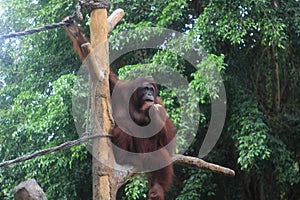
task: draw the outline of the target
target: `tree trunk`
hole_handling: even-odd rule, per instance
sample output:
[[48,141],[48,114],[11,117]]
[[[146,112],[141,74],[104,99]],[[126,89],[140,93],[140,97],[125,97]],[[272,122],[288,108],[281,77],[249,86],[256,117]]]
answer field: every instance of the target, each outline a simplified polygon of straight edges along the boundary
[[[110,103],[109,83],[108,79],[109,69],[109,60],[107,36],[108,32],[107,13],[106,9],[96,9],[91,12],[90,33],[91,31],[91,42],[93,49],[92,56],[95,58],[97,66],[95,73],[99,79],[93,80],[91,93],[92,117],[93,130],[94,134],[108,134],[111,129],[113,120],[112,119]],[[103,200],[115,199],[112,197],[110,180],[111,168],[109,167],[114,165],[113,153],[112,153],[110,140],[97,139],[93,141],[93,199],[96,200],[100,199]]]

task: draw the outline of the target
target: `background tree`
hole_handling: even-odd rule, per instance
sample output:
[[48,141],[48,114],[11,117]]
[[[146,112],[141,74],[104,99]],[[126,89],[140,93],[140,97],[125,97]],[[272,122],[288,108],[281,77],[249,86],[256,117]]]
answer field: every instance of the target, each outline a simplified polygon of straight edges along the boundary
[[[238,172],[235,178],[229,178],[204,171],[198,171],[176,166],[176,176],[173,189],[166,199],[299,199],[300,195],[299,172],[300,140],[300,97],[299,92],[300,56],[300,5],[298,0],[242,1],[224,1],[197,0],[179,1],[170,0],[162,1],[131,1],[113,0],[111,10],[120,7],[125,10],[126,16],[110,36],[112,40],[124,30],[151,26],[169,28],[189,35],[193,42],[179,41],[185,52],[198,45],[207,50],[208,55],[197,71],[181,57],[171,52],[145,49],[128,53],[114,62],[112,67],[119,70],[119,76],[129,77],[130,72],[144,66],[155,66],[162,63],[175,69],[187,78],[191,90],[196,91],[201,113],[192,113],[200,122],[198,131],[194,133],[195,139],[188,148],[186,154],[197,156],[209,124],[210,114],[210,97],[217,98],[218,87],[211,91],[204,80],[211,80],[212,84],[218,86],[218,81],[202,73],[201,69],[209,69],[213,66],[217,67],[225,82],[227,97],[227,120],[220,139],[214,149],[205,159],[234,169]],[[6,160],[66,141],[78,137],[71,113],[71,99],[73,82],[80,64],[64,31],[58,29],[27,36],[1,41],[0,56],[0,161]],[[46,192],[49,199],[87,199],[91,197],[91,157],[83,145],[71,149],[52,154],[6,168],[0,168],[0,196],[11,197],[13,187],[26,178],[35,178]],[[59,21],[73,12],[77,1],[14,1],[0,0],[1,25],[0,34],[21,30]],[[173,120],[180,127],[180,112],[192,109],[191,105],[179,105],[172,91],[162,88],[161,94]],[[120,199],[143,199],[146,192],[144,179],[140,177],[129,182],[119,193]],[[179,134],[179,148],[186,144],[185,138],[180,136],[189,131],[189,126]],[[122,48],[124,44],[114,42],[114,48]],[[85,30],[87,26],[85,21],[81,23]],[[135,35],[127,35],[129,41]]]
[[[71,113],[71,95],[75,73],[81,64],[70,47],[72,45],[62,28],[28,36],[5,40],[1,40],[1,57],[0,61],[1,75],[4,85],[1,89],[0,106],[0,137],[1,161],[10,159],[56,145],[69,140],[77,138],[75,127]],[[46,192],[49,199],[83,199],[91,194],[91,159],[89,154],[82,145],[68,150],[42,157],[6,168],[0,168],[0,194],[10,199],[14,188],[19,182],[30,177],[36,178]],[[69,13],[73,12],[75,2],[65,1],[1,1],[1,34],[40,26],[60,21]]]

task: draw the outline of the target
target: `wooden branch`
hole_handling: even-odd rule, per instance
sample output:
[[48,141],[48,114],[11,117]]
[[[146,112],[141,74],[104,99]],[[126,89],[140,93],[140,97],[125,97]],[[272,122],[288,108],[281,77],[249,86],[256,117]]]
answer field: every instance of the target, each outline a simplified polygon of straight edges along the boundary
[[123,9],[118,9],[116,10],[109,16],[107,20],[108,22],[108,31],[109,33],[112,32],[112,31],[118,22],[124,17],[125,13]]
[[135,171],[134,167],[127,165],[123,165],[115,164],[115,167],[113,171],[112,170],[111,178],[114,180],[111,183],[111,187],[114,188],[115,188],[115,192],[117,192],[119,188],[127,182],[128,178],[132,177],[136,172],[136,169]]
[[[235,171],[225,167],[211,163],[205,161],[196,157],[186,156],[178,154],[175,154],[172,158],[173,163],[179,165],[180,165],[192,168],[209,170],[210,171],[217,173],[223,174],[227,176],[235,176]],[[119,189],[122,185],[126,183],[127,180],[135,174],[136,170],[131,166],[126,165],[122,166],[116,164],[116,166],[113,172],[113,175],[117,181],[117,188]]]
[[223,167],[212,163],[209,163],[201,159],[196,157],[186,156],[178,154],[177,154],[173,156],[172,159],[175,165],[176,164],[194,168],[205,169],[215,172],[223,174],[229,176],[235,176],[235,172],[232,170],[228,168]]
[[32,154],[27,155],[11,160],[0,163],[0,167],[5,167],[10,165],[13,164],[26,161],[37,157],[49,154],[53,152],[65,149],[67,149],[80,143],[86,142],[92,139],[101,138],[106,138],[111,136],[109,135],[104,135],[98,134],[96,135],[92,135],[84,136],[76,140],[66,142],[54,147],[49,148],[47,149],[41,150]]

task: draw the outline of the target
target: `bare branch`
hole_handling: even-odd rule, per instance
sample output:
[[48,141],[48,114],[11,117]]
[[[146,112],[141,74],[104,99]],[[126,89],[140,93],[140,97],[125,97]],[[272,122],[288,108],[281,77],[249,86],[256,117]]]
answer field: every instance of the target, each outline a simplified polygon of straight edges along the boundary
[[49,154],[53,152],[58,151],[63,149],[67,149],[80,143],[86,142],[89,140],[97,138],[107,138],[111,136],[109,135],[96,134],[98,135],[94,135],[84,136],[76,140],[66,142],[58,146],[39,151],[32,154],[27,155],[11,160],[0,163],[0,167],[4,167],[8,166],[12,164],[22,162],[31,159],[48,154]]
[[173,156],[172,159],[175,165],[176,164],[181,165],[189,167],[201,169],[206,169],[215,172],[223,174],[229,176],[235,176],[235,172],[232,170],[228,168],[222,167],[222,166],[211,163],[209,163],[201,159],[196,157],[186,156],[178,154],[177,154]]
[[[227,176],[235,176],[235,171],[225,167],[211,163],[205,161],[196,157],[187,156],[178,154],[177,154],[172,157],[172,161],[176,164],[184,166],[193,168],[210,170],[210,171],[226,175]],[[114,170],[113,173],[113,177],[115,178],[115,182],[117,179],[117,188],[119,188],[124,184],[125,184],[128,179],[134,175],[136,170],[131,166],[127,165],[122,166],[118,165],[116,165]]]
[[112,32],[112,31],[118,22],[124,17],[125,13],[123,9],[118,9],[116,10],[109,16],[107,20],[108,20],[108,31],[109,33]]

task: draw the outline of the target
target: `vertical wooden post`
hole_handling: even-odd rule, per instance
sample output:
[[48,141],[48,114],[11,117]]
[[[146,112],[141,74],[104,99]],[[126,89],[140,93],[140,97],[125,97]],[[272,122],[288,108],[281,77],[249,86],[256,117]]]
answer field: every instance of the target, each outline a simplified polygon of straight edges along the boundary
[[[109,68],[109,60],[107,36],[108,32],[107,13],[106,9],[96,9],[91,12],[90,32],[91,34],[91,44],[93,48],[93,55],[96,59],[98,74],[100,74],[100,80],[96,80],[93,84],[94,85],[92,94],[92,110],[93,130],[95,134],[107,134],[110,132],[112,125],[112,120],[110,102],[109,84],[108,80]],[[111,200],[111,190],[110,179],[111,169],[106,164],[110,163],[109,166],[113,166],[114,158],[112,153],[110,140],[97,139],[93,141],[93,200]]]

